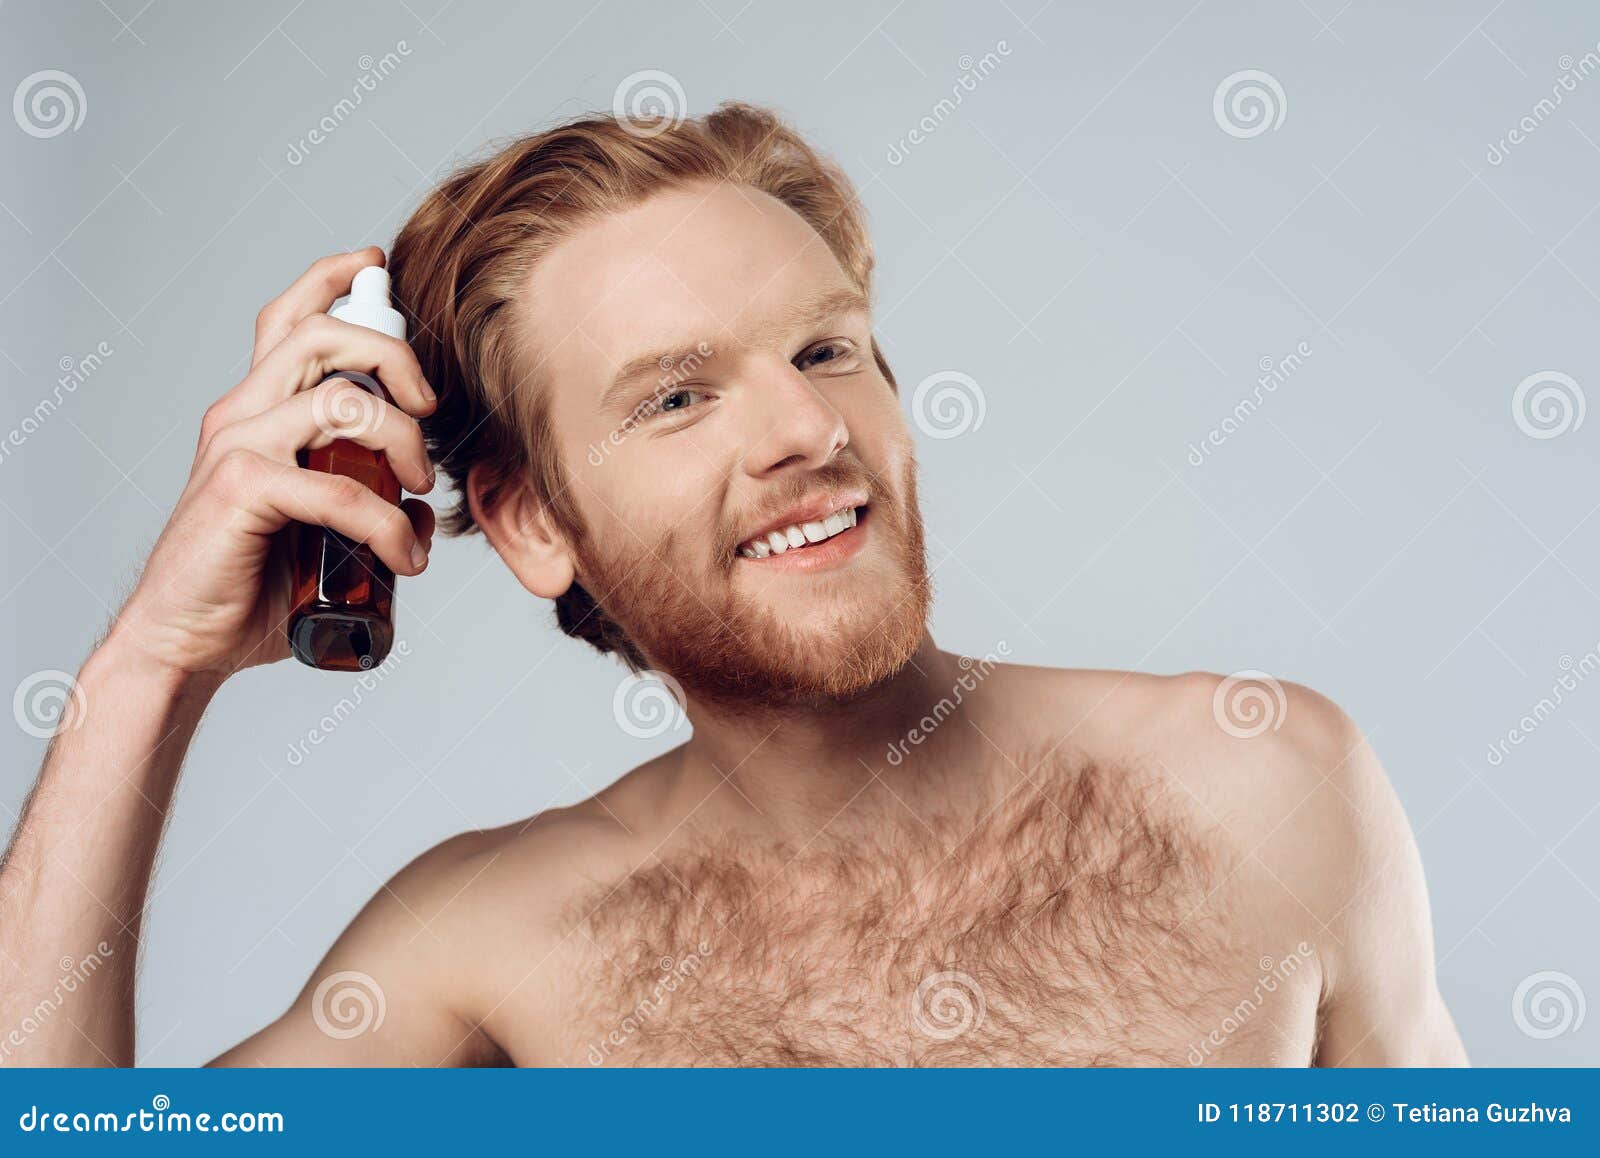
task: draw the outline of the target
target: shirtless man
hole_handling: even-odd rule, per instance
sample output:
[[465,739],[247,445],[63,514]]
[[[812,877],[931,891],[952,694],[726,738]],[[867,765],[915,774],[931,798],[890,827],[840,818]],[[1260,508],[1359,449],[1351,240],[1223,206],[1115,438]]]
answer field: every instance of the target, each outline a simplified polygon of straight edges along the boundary
[[[1436,986],[1427,898],[1413,837],[1373,752],[1340,709],[1311,690],[1269,679],[1037,668],[941,652],[927,633],[930,593],[909,437],[896,384],[871,335],[869,241],[844,177],[767,112],[730,105],[683,124],[588,120],[525,139],[449,178],[405,225],[389,262],[410,345],[323,316],[379,249],[325,257],[259,314],[251,372],[205,413],[190,481],[126,605],[80,672],[83,717],[56,736],[0,874],[0,1025],[17,1025],[57,980],[59,960],[105,942],[100,972],[9,1054],[19,1064],[132,1064],[134,968],[151,865],[186,747],[208,702],[232,671],[285,658],[286,579],[273,537],[293,518],[364,541],[401,576],[422,571],[435,525],[430,506],[409,498],[404,517],[361,488],[296,467],[296,449],[326,442],[343,385],[317,385],[334,368],[377,373],[396,401],[353,437],[386,452],[405,488],[428,492],[436,462],[461,492],[448,529],[479,529],[531,594],[554,601],[563,630],[681,687],[693,737],[582,804],[447,840],[404,867],[353,920],[285,1015],[216,1060],[222,1064],[1447,1064],[1466,1060]],[[382,1026],[334,1024],[381,990]]]

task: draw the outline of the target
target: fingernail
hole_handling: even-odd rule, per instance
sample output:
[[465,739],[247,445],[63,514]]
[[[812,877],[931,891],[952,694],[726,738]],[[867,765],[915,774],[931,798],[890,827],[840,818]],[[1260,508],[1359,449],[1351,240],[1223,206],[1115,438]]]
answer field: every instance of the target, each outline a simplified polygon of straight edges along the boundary
[[411,552],[411,558],[414,567],[419,570],[423,568],[427,561],[427,552],[422,543],[419,541],[414,543]]
[[423,396],[426,401],[433,402],[437,401],[437,396],[430,384],[424,379],[421,384],[422,392]]

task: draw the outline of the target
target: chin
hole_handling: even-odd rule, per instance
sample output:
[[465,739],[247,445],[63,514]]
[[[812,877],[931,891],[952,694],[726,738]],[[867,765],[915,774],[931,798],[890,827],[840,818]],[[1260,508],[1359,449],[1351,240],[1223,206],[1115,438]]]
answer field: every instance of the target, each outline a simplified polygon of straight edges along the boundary
[[828,626],[814,626],[802,632],[791,654],[800,658],[800,668],[824,674],[846,667],[859,666],[864,662],[875,668],[890,667],[889,675],[908,659],[922,633],[920,628],[912,630],[909,624],[889,623],[893,605],[869,608],[856,607],[838,617]]
[[653,663],[676,678],[691,696],[731,712],[759,712],[842,703],[860,697],[898,673],[917,651],[926,627],[926,602],[917,598],[849,600],[821,618],[813,596],[809,610],[770,597],[760,604],[741,600],[724,607],[714,630],[668,631],[648,631],[653,638],[641,641]]
[[803,610],[777,612],[760,628],[747,622],[747,639],[764,641],[768,645],[753,652],[738,684],[746,697],[763,706],[808,705],[847,701],[863,695],[899,673],[916,652],[926,630],[926,604],[918,599],[900,597],[889,599],[851,599],[822,617],[813,605],[808,616]]

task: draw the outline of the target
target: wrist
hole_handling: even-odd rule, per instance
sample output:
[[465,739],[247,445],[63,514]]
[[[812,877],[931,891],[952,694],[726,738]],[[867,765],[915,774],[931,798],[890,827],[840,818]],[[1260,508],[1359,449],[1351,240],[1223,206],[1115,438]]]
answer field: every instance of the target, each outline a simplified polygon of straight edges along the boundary
[[175,699],[196,697],[207,701],[225,679],[225,672],[191,672],[164,662],[130,636],[126,628],[118,622],[86,660],[80,673],[80,683],[97,682],[121,683],[165,694]]

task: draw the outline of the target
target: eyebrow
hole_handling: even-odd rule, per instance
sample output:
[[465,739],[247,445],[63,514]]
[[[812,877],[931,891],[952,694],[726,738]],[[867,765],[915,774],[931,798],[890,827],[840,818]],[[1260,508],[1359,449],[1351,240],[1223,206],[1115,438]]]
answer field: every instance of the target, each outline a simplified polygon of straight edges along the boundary
[[[680,348],[664,349],[644,354],[632,359],[620,367],[599,399],[600,410],[606,411],[618,406],[632,394],[638,379],[653,373],[664,382],[671,379],[681,364],[692,360],[701,364],[717,358],[717,346],[708,339]],[[856,287],[841,287],[820,292],[783,310],[773,322],[753,334],[752,344],[766,344],[787,334],[848,313],[868,310],[868,297]]]

